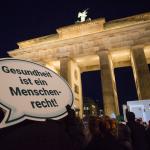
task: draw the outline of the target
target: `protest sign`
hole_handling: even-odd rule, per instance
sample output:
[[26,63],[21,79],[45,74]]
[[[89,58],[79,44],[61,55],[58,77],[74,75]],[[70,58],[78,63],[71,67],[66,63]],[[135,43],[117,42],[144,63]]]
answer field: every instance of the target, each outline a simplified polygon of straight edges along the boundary
[[6,59],[0,59],[0,108],[5,111],[5,116],[0,124],[0,128],[6,127],[20,122],[26,119],[34,120],[43,121],[48,118],[55,119],[59,119],[67,115],[66,105],[72,106],[73,102],[73,94],[69,86],[66,81],[57,74],[51,70],[45,67],[35,63],[23,60],[13,59],[10,58]]

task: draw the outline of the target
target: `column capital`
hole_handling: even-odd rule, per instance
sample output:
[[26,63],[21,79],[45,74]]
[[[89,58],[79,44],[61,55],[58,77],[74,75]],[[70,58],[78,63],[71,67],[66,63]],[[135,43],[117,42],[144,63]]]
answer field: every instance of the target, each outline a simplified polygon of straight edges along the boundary
[[57,58],[60,60],[71,60],[73,58],[69,56],[61,56]]
[[60,56],[57,58],[62,59],[64,58],[65,59],[71,58],[68,56]]
[[141,45],[135,45],[131,46],[131,50],[140,49],[144,49],[144,45],[140,44]]
[[96,51],[96,54],[99,55],[103,54],[104,52],[105,54],[110,52],[109,51],[108,49],[103,49],[105,50],[100,50]]

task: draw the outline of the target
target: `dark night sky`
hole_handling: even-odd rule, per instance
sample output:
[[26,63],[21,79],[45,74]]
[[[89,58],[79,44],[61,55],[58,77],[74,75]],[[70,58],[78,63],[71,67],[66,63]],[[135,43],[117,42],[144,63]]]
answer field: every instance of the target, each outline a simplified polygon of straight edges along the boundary
[[[63,26],[73,24],[77,20],[77,16],[78,12],[83,10],[89,7],[88,16],[92,19],[101,17],[105,17],[106,21],[125,17],[150,11],[150,0],[89,0],[45,0],[40,1],[36,0],[14,0],[10,1],[6,0],[1,0],[0,7],[0,58],[7,57],[6,51],[15,49],[17,47],[16,43],[20,41],[27,40],[33,38],[50,34],[56,33],[56,29]],[[119,98],[122,104],[126,100],[131,100],[137,98],[135,90],[135,86],[133,80],[133,76],[131,68],[124,69],[115,69],[116,78],[117,82],[117,86],[119,93]],[[95,72],[85,73],[82,75],[83,85],[83,92],[84,96],[91,97],[95,99],[101,99],[101,89],[100,82],[100,78],[99,71]]]

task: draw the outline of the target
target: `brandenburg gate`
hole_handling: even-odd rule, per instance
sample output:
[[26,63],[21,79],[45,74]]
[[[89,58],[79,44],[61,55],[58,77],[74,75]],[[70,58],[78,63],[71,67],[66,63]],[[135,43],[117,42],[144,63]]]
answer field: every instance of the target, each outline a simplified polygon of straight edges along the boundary
[[[82,91],[81,80],[81,73],[87,71],[97,70],[101,70],[101,75],[102,85],[103,100],[104,106],[104,111],[107,116],[113,113],[119,114],[118,102],[116,85],[114,72],[114,68],[129,66],[132,66],[137,91],[139,100],[150,99],[150,74],[148,66],[150,62],[150,12],[142,14],[119,19],[106,22],[104,18],[100,18],[93,20],[75,24],[63,27],[56,29],[57,33],[50,35],[37,38],[17,43],[19,48],[8,52],[8,54],[12,57],[36,62],[48,67],[59,74],[67,80],[74,93],[75,100],[74,101],[74,107],[80,110],[80,117],[82,117],[83,111]],[[91,89],[94,85],[91,85]]]

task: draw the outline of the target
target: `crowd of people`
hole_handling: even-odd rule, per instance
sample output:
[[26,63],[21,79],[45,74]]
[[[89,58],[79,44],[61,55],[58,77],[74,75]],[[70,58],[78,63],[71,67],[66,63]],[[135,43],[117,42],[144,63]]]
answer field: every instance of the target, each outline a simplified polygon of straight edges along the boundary
[[118,121],[114,118],[111,118],[107,116],[90,116],[88,119],[88,125],[84,124],[83,120],[75,116],[75,112],[70,108],[72,107],[67,106],[68,116],[60,120],[56,121],[52,120],[48,120],[45,122],[39,122],[31,121],[27,120],[17,125],[11,127],[5,128],[0,130],[0,140],[1,148],[7,150],[20,150],[18,149],[24,150],[29,149],[42,150],[46,149],[55,150],[109,150],[113,149],[118,150],[150,150],[150,120],[149,124],[143,123],[141,119],[136,119],[133,112],[127,112],[127,122],[123,121]]
[[88,130],[89,132],[91,137],[92,138],[88,139],[87,145],[85,146],[85,150],[99,150],[97,149],[104,150],[108,150],[112,149],[119,150],[149,150],[150,148],[150,122],[149,120],[149,125],[146,126],[141,120],[140,123],[138,118],[137,121],[133,112],[128,112],[127,115],[127,122],[123,121],[120,121],[120,122],[113,118],[111,118],[107,116],[98,117],[94,117],[94,116],[89,118],[89,123],[87,131]]

